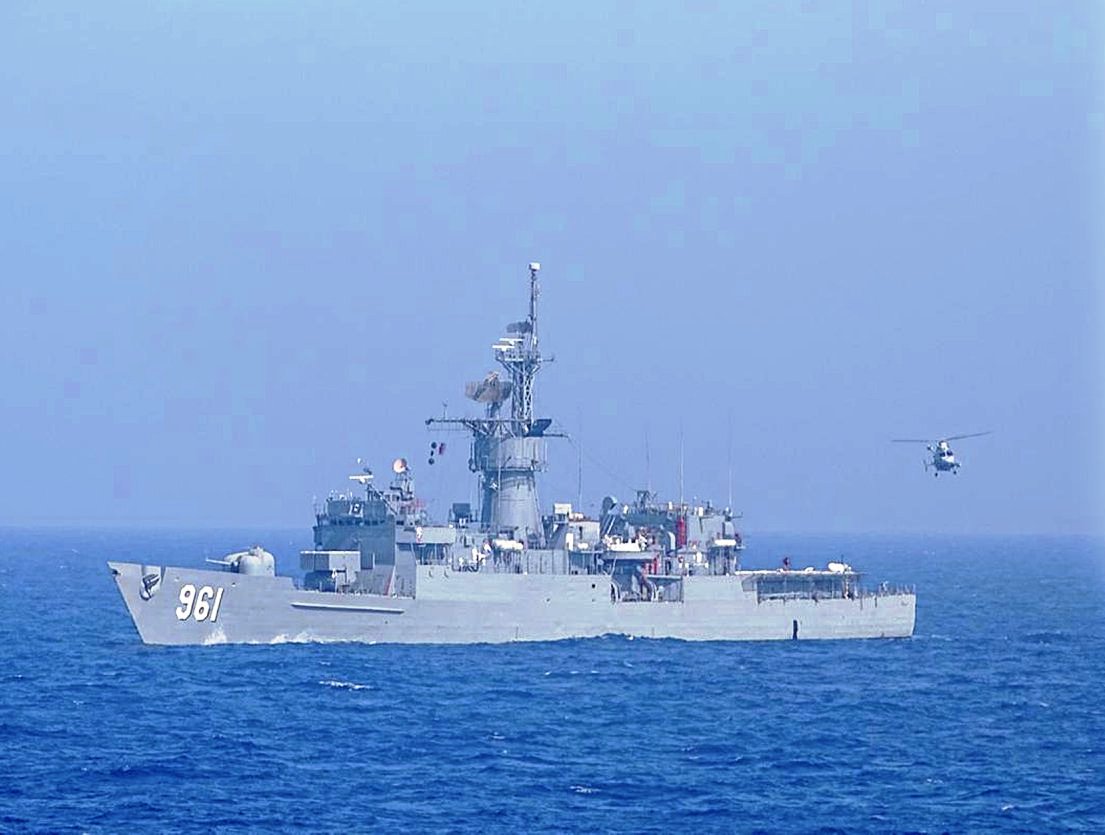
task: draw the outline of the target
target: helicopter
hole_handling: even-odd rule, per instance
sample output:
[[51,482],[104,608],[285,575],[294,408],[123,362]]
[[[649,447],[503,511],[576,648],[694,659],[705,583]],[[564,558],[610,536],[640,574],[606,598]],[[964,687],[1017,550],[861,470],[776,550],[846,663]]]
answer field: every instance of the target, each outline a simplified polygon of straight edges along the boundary
[[952,436],[945,438],[932,440],[926,439],[892,439],[896,443],[923,443],[931,454],[931,460],[927,457],[923,462],[927,473],[930,466],[934,469],[934,477],[938,477],[941,472],[951,472],[956,476],[961,465],[955,458],[954,453],[950,447],[948,442],[992,434],[991,431]]

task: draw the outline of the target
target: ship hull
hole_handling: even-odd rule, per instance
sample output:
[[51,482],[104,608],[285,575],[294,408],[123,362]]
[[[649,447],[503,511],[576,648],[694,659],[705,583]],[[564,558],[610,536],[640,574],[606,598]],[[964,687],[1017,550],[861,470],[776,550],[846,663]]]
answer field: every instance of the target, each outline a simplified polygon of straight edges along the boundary
[[914,630],[916,598],[912,593],[869,595],[857,598],[762,600],[742,586],[741,576],[685,577],[683,600],[668,602],[614,602],[606,578],[600,575],[520,575],[453,572],[438,566],[419,566],[417,597],[317,592],[296,589],[290,578],[111,562],[109,566],[142,641],[157,645],[205,645],[230,643],[335,642],[402,643],[495,643],[556,640],[610,635],[707,641],[838,639],[908,637]]

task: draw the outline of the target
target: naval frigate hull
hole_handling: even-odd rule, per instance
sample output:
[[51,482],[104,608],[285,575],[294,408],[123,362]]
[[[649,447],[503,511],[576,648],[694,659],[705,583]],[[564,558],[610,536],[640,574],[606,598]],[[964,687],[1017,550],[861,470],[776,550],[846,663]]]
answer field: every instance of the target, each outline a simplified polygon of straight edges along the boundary
[[610,635],[707,641],[885,638],[913,635],[916,601],[914,593],[869,594],[853,598],[811,599],[761,599],[741,581],[755,572],[724,576],[687,576],[684,580],[682,601],[613,601],[609,582],[601,575],[520,575],[459,572],[438,566],[418,566],[417,597],[322,592],[297,589],[289,577],[240,575],[226,572],[112,562],[108,564],[143,642],[158,645],[204,645],[229,643],[336,642],[397,643],[502,643],[516,641],[544,641]]

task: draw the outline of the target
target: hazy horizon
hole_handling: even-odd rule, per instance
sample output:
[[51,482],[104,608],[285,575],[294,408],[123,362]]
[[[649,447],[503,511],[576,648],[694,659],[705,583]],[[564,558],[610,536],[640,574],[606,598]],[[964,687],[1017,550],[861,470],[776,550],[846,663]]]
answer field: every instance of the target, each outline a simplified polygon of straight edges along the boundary
[[[395,456],[411,460],[418,489],[436,515],[474,495],[465,436],[426,431],[428,416],[478,413],[462,388],[494,367],[490,345],[525,311],[529,260],[542,262],[541,347],[557,359],[540,373],[536,406],[582,444],[584,509],[647,485],[677,499],[682,444],[685,496],[726,505],[729,489],[749,531],[807,533],[1105,535],[1105,290],[1102,227],[1105,187],[1105,9],[1100,4],[791,6],[702,3],[681,10],[664,4],[453,7],[449,4],[93,7],[12,3],[0,10],[0,78],[5,83],[0,168],[6,192],[0,229],[5,304],[0,315],[0,421],[5,441],[0,526],[309,528],[312,500],[347,487],[359,456],[382,477]],[[994,434],[952,444],[964,467],[957,477],[924,473],[919,449],[889,440],[988,431]],[[540,504],[577,500],[577,446],[553,439]],[[448,453],[428,466],[429,443],[445,440]]]

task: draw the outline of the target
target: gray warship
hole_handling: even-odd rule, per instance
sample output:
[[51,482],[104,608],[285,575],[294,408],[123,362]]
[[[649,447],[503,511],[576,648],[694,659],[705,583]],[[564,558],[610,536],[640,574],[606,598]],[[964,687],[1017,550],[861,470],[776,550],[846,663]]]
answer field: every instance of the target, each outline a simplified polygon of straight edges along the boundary
[[[537,500],[537,475],[547,467],[547,441],[560,436],[551,418],[534,416],[534,383],[543,363],[538,332],[539,263],[529,269],[529,308],[527,318],[511,323],[492,351],[501,370],[466,386],[466,395],[483,411],[478,417],[430,418],[428,426],[470,435],[469,466],[478,481],[478,504],[453,503],[446,520],[432,520],[415,491],[412,469],[404,458],[394,459],[386,486],[366,467],[353,474],[348,491],[331,494],[315,517],[313,548],[300,554],[301,581],[276,573],[274,556],[258,546],[209,562],[207,569],[114,562],[107,563],[143,642],[160,645],[307,642],[492,643],[606,636],[730,641],[909,637],[914,630],[916,597],[912,588],[862,585],[860,573],[842,561],[815,568],[744,569],[740,563],[744,544],[731,509],[696,502],[662,501],[651,490],[640,490],[628,503],[606,496],[595,519],[564,501],[542,516]],[[433,442],[430,455],[444,451],[444,443]]]

